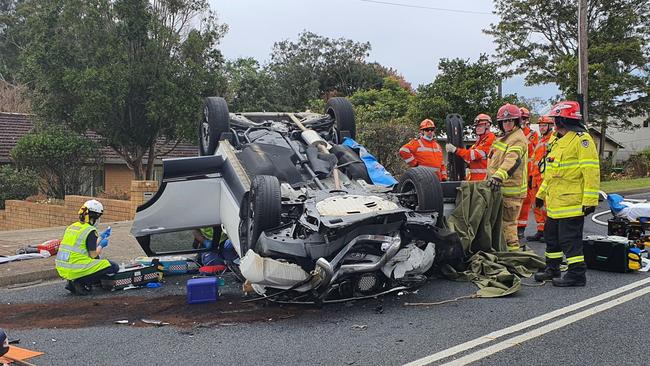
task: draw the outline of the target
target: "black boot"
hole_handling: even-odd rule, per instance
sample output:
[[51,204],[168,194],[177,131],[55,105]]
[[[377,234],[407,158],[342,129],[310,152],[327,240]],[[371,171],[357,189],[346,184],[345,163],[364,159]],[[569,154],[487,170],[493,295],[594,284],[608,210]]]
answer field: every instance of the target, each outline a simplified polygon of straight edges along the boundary
[[524,237],[525,227],[517,227],[517,235],[520,242],[522,241]]
[[74,292],[76,295],[85,296],[91,293],[92,289],[93,288],[89,285],[83,284],[78,281],[72,281],[72,282],[75,292]]
[[65,288],[67,290],[73,294],[76,294],[75,285],[74,287],[73,281],[69,280],[68,280],[66,285]]
[[586,266],[583,262],[578,264],[570,265],[568,270],[565,275],[561,278],[554,278],[552,281],[553,285],[559,287],[571,287],[586,286]]
[[529,241],[533,241],[544,242],[544,235],[543,231],[537,231],[536,234],[535,234],[531,236],[526,236],[526,240]]
[[535,281],[540,282],[547,281],[556,279],[561,277],[560,265],[560,261],[556,259],[552,260],[547,258],[547,263],[545,268],[539,272],[535,273],[534,277]]

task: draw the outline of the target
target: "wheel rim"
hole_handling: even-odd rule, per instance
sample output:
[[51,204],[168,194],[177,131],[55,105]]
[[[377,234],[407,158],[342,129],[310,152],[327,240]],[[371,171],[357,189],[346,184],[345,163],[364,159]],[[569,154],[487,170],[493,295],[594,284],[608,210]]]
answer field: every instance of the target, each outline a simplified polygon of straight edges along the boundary
[[401,190],[400,188],[400,193],[412,193],[412,195],[408,197],[404,197],[402,200],[402,205],[412,210],[417,210],[419,206],[418,203],[417,190],[416,192],[415,185],[409,180],[404,181]]
[[203,115],[204,115],[201,126],[201,141],[202,147],[205,152],[207,152],[210,142],[210,134],[209,115],[209,111],[207,106],[205,107],[204,108]]

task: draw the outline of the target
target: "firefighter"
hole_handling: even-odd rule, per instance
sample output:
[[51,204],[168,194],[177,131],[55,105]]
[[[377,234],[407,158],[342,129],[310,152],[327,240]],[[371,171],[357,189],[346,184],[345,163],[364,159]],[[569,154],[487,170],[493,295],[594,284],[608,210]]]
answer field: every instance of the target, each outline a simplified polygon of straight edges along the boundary
[[467,149],[457,147],[452,144],[446,144],[446,151],[453,153],[464,159],[468,165],[470,174],[467,178],[468,181],[481,181],[485,180],[487,173],[487,156],[495,139],[495,134],[490,131],[492,121],[490,116],[486,114],[479,114],[474,120],[474,131],[477,137],[477,142]]
[[[598,193],[600,182],[599,160],[594,142],[583,124],[578,102],[564,101],[553,106],[550,115],[554,118],[556,131],[548,147],[545,170],[542,184],[536,196],[536,206],[540,207],[545,203],[548,216],[544,228],[546,266],[544,270],[535,274],[535,280],[540,282],[552,279],[553,285],[562,287],[573,286],[584,286],[586,282],[586,266],[584,261],[582,240],[584,216],[593,213],[598,203]],[[568,272],[561,278],[560,265],[563,255],[567,258]]]
[[[543,179],[544,160],[547,152],[547,146],[552,136],[554,122],[552,118],[548,116],[541,116],[538,121],[540,135],[540,139],[534,150],[533,161],[531,165],[532,173],[532,189],[528,191],[533,193],[531,199],[534,203],[534,198],[538,191]],[[526,237],[527,241],[543,241],[544,224],[546,219],[546,212],[544,207],[534,207],[534,213],[537,231],[534,235]],[[528,221],[528,211],[524,217],[523,208],[519,218],[523,218]]]
[[526,108],[520,108],[522,116],[522,130],[528,142],[528,178],[527,194],[524,199],[517,223],[517,234],[520,240],[523,239],[524,234],[528,221],[528,215],[535,196],[533,192],[532,182],[533,178],[532,175],[533,169],[534,151],[539,141],[539,136],[536,131],[532,130],[530,127],[530,111]]
[[443,158],[442,149],[435,139],[435,124],[433,120],[429,119],[425,119],[420,124],[420,135],[417,139],[413,139],[399,149],[399,154],[410,167],[422,166],[426,166],[434,169],[439,179],[444,182],[447,178],[447,173]]
[[517,220],[523,199],[526,195],[527,181],[527,161],[528,157],[527,140],[520,127],[521,121],[521,111],[516,105],[507,104],[498,109],[497,120],[501,134],[494,142],[488,156],[488,184],[493,191],[501,190],[503,195],[503,229],[508,251],[518,251],[520,247],[517,232]]

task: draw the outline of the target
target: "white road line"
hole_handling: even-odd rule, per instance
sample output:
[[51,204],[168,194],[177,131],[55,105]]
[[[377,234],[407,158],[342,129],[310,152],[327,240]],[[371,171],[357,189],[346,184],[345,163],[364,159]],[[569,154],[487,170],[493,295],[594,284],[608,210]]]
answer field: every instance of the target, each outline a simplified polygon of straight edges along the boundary
[[499,338],[525,329],[587,306],[620,294],[630,290],[650,283],[650,278],[644,279],[599,295],[565,307],[536,317],[503,329],[495,331],[475,339],[419,359],[406,364],[403,366],[421,366],[430,364],[434,362],[457,354],[471,349]]
[[457,366],[466,365],[506,349],[512,347],[568,325],[611,308],[622,304],[644,295],[650,293],[650,286],[615,299],[574,314],[562,319],[553,322],[517,336],[511,338],[486,348],[452,361],[443,365],[447,366]]

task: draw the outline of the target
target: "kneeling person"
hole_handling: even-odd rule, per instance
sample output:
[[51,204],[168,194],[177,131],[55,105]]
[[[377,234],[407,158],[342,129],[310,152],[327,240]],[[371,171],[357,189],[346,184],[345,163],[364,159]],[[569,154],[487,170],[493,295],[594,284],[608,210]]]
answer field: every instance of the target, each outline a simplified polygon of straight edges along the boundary
[[79,221],[74,223],[67,227],[60,245],[55,262],[57,271],[62,278],[69,280],[65,288],[74,294],[85,295],[91,290],[91,285],[98,282],[102,276],[118,272],[120,266],[116,263],[105,259],[99,259],[100,252],[108,245],[107,233],[98,234],[96,226],[103,211],[103,205],[98,201],[93,199],[85,202],[79,210]]

